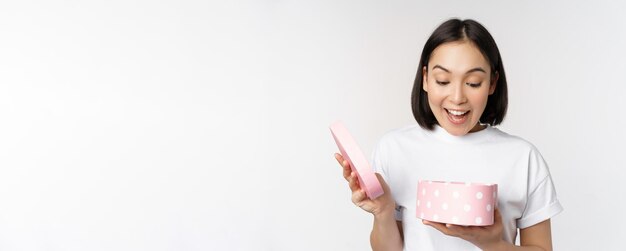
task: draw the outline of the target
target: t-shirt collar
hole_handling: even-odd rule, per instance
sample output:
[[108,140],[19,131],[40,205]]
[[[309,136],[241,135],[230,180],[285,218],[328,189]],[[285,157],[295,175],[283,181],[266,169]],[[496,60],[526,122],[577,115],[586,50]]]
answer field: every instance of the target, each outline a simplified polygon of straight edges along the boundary
[[495,128],[487,124],[485,128],[481,130],[476,132],[472,132],[462,136],[456,136],[449,133],[443,128],[439,125],[435,124],[433,130],[429,132],[435,137],[441,140],[450,142],[461,143],[476,143],[484,141],[489,138],[493,135]]

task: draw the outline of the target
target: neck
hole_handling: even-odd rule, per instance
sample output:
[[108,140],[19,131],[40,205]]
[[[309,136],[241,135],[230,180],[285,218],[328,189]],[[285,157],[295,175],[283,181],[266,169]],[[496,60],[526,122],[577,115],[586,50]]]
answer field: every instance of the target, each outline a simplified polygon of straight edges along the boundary
[[488,126],[487,125],[483,125],[479,123],[478,123],[468,132],[471,133],[483,130],[484,129]]

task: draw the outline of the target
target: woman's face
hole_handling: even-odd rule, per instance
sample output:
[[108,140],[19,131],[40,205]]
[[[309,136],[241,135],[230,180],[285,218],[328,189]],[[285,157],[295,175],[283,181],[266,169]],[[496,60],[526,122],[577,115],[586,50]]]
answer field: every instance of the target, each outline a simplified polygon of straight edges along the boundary
[[441,44],[432,52],[428,66],[423,68],[423,89],[427,93],[429,105],[440,126],[452,135],[459,136],[482,129],[479,123],[479,119],[485,109],[488,98],[495,90],[497,77],[491,78],[490,64],[477,47],[469,41],[458,41]]

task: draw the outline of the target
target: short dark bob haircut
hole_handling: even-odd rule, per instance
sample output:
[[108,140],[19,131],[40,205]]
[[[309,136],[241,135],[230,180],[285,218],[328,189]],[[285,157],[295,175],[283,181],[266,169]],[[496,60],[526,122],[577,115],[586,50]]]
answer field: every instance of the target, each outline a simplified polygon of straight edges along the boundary
[[508,102],[507,85],[506,77],[500,53],[494,39],[484,26],[474,20],[468,19],[464,20],[456,19],[450,19],[439,26],[433,33],[425,43],[421,56],[411,96],[411,104],[414,117],[421,127],[431,131],[438,122],[428,104],[428,95],[423,89],[423,68],[428,69],[428,65],[432,52],[439,46],[445,43],[460,41],[470,41],[479,49],[489,62],[491,69],[491,78],[498,76],[495,92],[489,95],[485,110],[479,119],[480,123],[488,124],[492,126],[500,124],[504,119],[507,109]]

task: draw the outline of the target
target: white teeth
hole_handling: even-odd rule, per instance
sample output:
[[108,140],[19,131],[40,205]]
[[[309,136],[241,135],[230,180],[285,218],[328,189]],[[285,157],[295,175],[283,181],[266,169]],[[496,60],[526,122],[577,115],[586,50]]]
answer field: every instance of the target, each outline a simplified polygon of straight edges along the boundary
[[450,114],[458,116],[466,114],[468,112],[470,111],[466,111],[462,112],[464,111],[447,110]]

